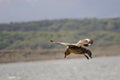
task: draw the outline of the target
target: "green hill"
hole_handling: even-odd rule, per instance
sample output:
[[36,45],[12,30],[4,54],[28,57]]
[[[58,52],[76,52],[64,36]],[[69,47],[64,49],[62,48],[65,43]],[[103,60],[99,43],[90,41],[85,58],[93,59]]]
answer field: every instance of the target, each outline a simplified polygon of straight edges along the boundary
[[92,18],[94,19],[71,19],[53,20],[33,21],[31,22],[13,23],[5,24],[0,24],[0,49],[20,49],[29,48],[33,49],[42,48],[47,49],[56,47],[56,45],[51,45],[49,42],[50,39],[56,40],[68,42],[76,42],[80,39],[87,38],[91,38],[95,40],[94,46],[103,46],[116,45],[120,45],[120,18],[116,18],[100,19]]

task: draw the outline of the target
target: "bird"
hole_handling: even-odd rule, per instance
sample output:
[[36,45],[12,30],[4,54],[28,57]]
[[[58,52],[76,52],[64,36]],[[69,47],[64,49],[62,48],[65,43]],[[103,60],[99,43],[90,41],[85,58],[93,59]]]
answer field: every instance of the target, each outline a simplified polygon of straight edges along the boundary
[[92,52],[88,49],[85,47],[91,46],[93,44],[93,40],[88,38],[85,39],[80,40],[76,43],[68,43],[56,41],[50,40],[50,42],[57,44],[63,45],[66,46],[66,49],[64,53],[65,54],[64,58],[65,58],[72,53],[77,54],[82,54],[89,60],[90,57],[92,60]]

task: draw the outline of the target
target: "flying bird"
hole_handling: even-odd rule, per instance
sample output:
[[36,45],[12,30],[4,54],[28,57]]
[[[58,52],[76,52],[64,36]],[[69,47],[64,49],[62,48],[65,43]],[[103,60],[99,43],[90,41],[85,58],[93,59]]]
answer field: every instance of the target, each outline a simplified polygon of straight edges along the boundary
[[76,43],[70,43],[58,42],[51,40],[49,41],[56,44],[58,44],[66,46],[66,49],[64,54],[65,54],[64,58],[65,58],[72,53],[77,54],[83,54],[87,59],[92,58],[92,54],[90,50],[84,47],[87,47],[93,44],[93,40],[88,38],[86,39],[80,40]]

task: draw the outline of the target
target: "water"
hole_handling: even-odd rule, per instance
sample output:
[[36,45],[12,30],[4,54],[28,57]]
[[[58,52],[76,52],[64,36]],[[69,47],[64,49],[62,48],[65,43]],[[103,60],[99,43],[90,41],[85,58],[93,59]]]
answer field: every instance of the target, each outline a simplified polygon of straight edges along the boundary
[[90,60],[85,59],[66,59],[62,60],[44,61],[36,62],[18,63],[0,64],[0,80],[119,80],[120,78],[120,57],[110,57],[108,58],[105,57],[101,58],[94,58]]

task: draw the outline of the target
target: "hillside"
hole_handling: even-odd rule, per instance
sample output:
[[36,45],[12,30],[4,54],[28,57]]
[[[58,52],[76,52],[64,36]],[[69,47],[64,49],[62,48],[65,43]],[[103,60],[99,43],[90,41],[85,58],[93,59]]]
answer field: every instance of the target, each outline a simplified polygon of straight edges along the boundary
[[[55,48],[56,46],[56,45],[51,45],[48,41],[52,39],[56,40],[70,42],[76,42],[80,39],[86,38],[87,37],[91,38],[95,40],[95,43],[93,47],[96,46],[105,46],[116,45],[120,45],[120,18],[116,18],[100,19],[92,18],[94,19],[71,19],[53,20],[33,21],[31,22],[13,23],[5,24],[0,24],[0,48],[1,50],[6,49],[24,49],[28,48],[33,49],[39,49],[37,48],[46,49]],[[59,46],[57,46],[57,47],[61,47]]]

